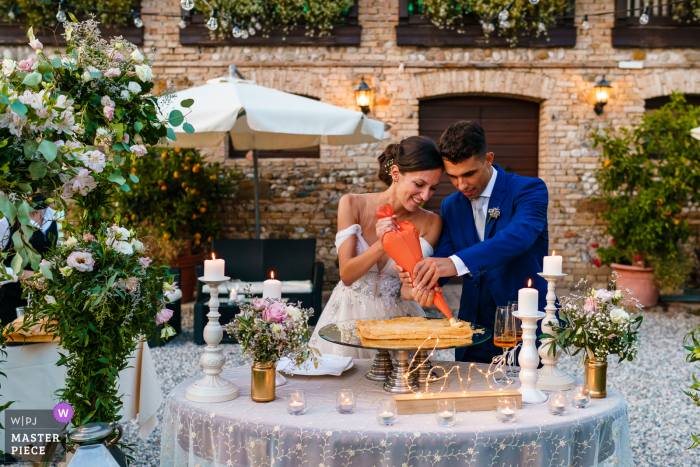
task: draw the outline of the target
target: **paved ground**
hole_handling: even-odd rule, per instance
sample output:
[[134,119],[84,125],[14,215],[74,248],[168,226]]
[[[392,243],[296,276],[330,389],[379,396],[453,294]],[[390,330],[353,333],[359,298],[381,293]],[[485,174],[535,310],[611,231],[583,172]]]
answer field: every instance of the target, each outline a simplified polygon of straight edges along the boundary
[[[700,465],[700,450],[688,451],[691,430],[700,431],[700,408],[694,407],[682,392],[690,380],[693,367],[685,362],[685,352],[681,345],[684,334],[700,324],[700,317],[692,313],[692,308],[679,306],[665,308],[657,307],[643,313],[644,319],[642,339],[643,344],[639,360],[618,365],[611,361],[608,375],[610,388],[621,392],[628,403],[632,445],[637,466],[650,467],[688,467]],[[154,358],[165,394],[182,381],[200,373],[198,360],[203,348],[193,344],[192,315],[190,310],[184,314],[184,332],[168,345],[154,350]],[[160,441],[160,431],[158,427],[145,443],[138,439],[135,422],[129,422],[126,428],[125,438],[137,444],[135,455],[138,466],[159,465]],[[238,365],[242,362],[238,345],[224,345],[229,358],[227,366]],[[578,361],[563,357],[562,365],[570,373],[582,376],[582,371],[578,366]],[[452,306],[459,293],[458,288],[445,293]]]

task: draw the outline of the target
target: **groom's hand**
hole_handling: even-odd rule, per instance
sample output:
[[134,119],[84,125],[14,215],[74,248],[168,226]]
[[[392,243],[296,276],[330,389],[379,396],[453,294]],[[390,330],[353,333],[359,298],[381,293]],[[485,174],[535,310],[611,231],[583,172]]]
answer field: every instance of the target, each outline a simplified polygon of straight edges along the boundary
[[414,288],[426,290],[431,290],[435,285],[438,279],[444,277],[449,277],[457,275],[457,270],[452,260],[448,258],[439,258],[429,257],[417,263],[414,268],[413,275],[415,279],[413,285]]

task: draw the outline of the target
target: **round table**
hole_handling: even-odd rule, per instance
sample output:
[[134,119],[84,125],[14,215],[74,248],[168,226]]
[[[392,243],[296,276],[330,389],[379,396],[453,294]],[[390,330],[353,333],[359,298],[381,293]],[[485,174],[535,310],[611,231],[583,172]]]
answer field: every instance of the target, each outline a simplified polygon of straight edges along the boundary
[[[365,376],[371,365],[371,360],[354,360],[354,367],[340,376],[288,377],[288,384],[277,388],[277,399],[268,403],[255,403],[250,398],[250,367],[238,367],[222,373],[239,387],[239,398],[221,403],[196,403],[185,399],[185,388],[197,378],[181,383],[167,398],[163,417],[160,465],[200,467],[230,466],[315,467],[411,467],[496,466],[500,467],[579,466],[633,466],[626,405],[619,393],[609,390],[607,399],[595,399],[587,409],[572,409],[566,416],[552,416],[547,409],[547,404],[527,406],[518,411],[518,420],[511,425],[497,422],[494,411],[458,413],[458,423],[451,427],[439,427],[433,414],[399,416],[396,424],[390,428],[376,423],[376,401],[387,397],[379,382],[368,380]],[[290,416],[286,410],[286,393],[295,388],[306,391],[308,411],[302,416]],[[343,416],[335,411],[336,393],[343,388],[353,388],[357,399],[357,412]],[[483,381],[473,381],[472,390],[484,389]],[[451,378],[452,387],[447,390],[458,390],[455,378]],[[456,362],[441,362],[448,369]]]

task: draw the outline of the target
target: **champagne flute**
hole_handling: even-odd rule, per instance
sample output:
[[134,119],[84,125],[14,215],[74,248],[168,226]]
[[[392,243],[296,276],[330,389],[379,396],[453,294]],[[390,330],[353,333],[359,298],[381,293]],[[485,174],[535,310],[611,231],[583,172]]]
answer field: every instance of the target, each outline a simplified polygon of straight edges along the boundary
[[[514,316],[514,315],[518,310],[518,301],[512,301],[507,303],[511,309],[511,313],[513,314],[514,325],[516,337],[516,341],[521,342],[522,340],[522,321]],[[514,369],[513,365],[509,365],[510,368],[506,374],[510,377],[515,377],[519,376],[519,370]]]
[[[514,347],[517,342],[515,330],[514,316],[513,318],[511,307],[506,306],[504,307],[497,307],[494,329],[494,345],[503,348],[503,357],[505,361],[508,349]],[[497,379],[494,375],[494,380],[500,384],[506,383],[508,381],[505,375],[503,377]]]

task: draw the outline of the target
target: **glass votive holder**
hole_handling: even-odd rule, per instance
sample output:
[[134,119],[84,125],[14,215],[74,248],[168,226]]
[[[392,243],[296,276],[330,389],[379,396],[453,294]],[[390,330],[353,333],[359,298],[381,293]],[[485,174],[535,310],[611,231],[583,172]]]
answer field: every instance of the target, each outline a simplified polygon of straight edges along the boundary
[[572,404],[575,408],[580,409],[585,408],[589,406],[591,402],[590,393],[588,385],[584,383],[574,386],[572,393]]
[[440,426],[453,426],[456,422],[456,415],[455,400],[438,400],[437,405],[436,418]]
[[380,401],[378,405],[377,412],[377,420],[380,425],[390,426],[395,424],[397,420],[397,414],[398,416],[396,401],[392,398],[387,398]]
[[556,415],[565,415],[568,411],[569,407],[569,402],[568,395],[566,391],[554,391],[550,393],[549,404],[549,410],[551,414]]
[[287,405],[288,413],[292,415],[301,415],[305,413],[307,407],[306,404],[305,393],[301,390],[292,390],[287,395]]
[[513,423],[516,418],[517,406],[515,398],[509,397],[499,397],[497,405],[497,410],[496,414],[499,421],[503,423]]
[[339,413],[344,414],[351,414],[355,412],[355,396],[352,390],[348,389],[345,389],[340,391],[339,390],[336,407]]

